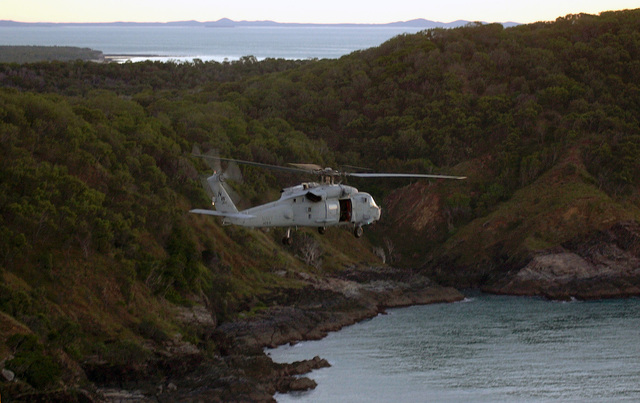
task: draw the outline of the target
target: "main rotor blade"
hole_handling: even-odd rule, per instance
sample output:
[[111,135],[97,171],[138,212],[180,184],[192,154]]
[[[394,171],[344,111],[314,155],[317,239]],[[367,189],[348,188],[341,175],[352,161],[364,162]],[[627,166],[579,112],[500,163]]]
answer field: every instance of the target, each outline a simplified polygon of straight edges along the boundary
[[435,175],[429,174],[415,174],[393,173],[345,173],[346,176],[349,176],[365,178],[423,178],[446,179],[451,179],[462,180],[467,178],[463,176]]
[[293,166],[300,169],[307,170],[305,171],[310,172],[321,171],[326,169],[316,164],[298,163],[289,163],[289,165]]
[[347,176],[365,178],[421,178],[444,179],[451,179],[462,180],[467,178],[463,176],[438,175],[428,174],[392,173],[358,173],[342,172],[336,171],[330,168],[324,168],[316,164],[289,163],[294,167],[287,167],[242,160],[213,156],[202,154],[194,154],[194,156],[210,160],[223,161],[281,171],[308,174],[313,174],[327,176]]
[[199,155],[194,155],[197,157],[208,159],[223,161],[246,165],[259,167],[268,169],[284,171],[288,172],[303,173],[308,174],[311,172],[308,170],[297,168],[286,167],[274,165],[242,160],[232,159],[229,158],[215,157],[201,154]]
[[373,171],[373,169],[369,168],[356,166],[350,165],[344,165],[340,166],[343,168],[347,168],[351,170],[368,171]]

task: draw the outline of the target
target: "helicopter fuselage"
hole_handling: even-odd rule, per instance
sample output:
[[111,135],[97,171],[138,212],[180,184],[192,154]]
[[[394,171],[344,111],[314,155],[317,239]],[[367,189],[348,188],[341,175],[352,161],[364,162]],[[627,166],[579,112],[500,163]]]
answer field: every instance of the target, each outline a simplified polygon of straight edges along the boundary
[[339,184],[320,184],[311,182],[283,189],[280,199],[276,201],[244,210],[235,216],[225,216],[222,224],[231,224],[249,227],[325,227],[341,225],[351,225],[360,226],[370,224],[380,219],[381,211],[370,194],[358,191],[355,187]]

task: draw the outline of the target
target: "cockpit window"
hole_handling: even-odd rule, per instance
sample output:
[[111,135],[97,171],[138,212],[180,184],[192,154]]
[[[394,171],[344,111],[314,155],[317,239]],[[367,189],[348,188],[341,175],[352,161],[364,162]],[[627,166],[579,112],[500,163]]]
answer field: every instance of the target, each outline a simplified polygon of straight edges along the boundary
[[377,207],[375,200],[370,196],[361,196],[361,199],[360,199],[363,205],[367,205],[371,207]]

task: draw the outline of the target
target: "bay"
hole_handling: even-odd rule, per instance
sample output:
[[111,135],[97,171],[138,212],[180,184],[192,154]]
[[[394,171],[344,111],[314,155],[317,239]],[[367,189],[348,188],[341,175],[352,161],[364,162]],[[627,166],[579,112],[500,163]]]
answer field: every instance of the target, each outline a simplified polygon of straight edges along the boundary
[[20,27],[0,27],[0,45],[41,46],[72,46],[100,50],[106,55],[126,55],[130,61],[155,60],[190,61],[197,58],[206,61],[237,60],[244,56],[253,56],[260,60],[267,58],[279,58],[299,60],[337,58],[355,51],[377,46],[397,35],[418,32],[424,28],[414,27],[242,27],[226,28],[137,26],[24,26]]
[[524,402],[567,401],[571,402],[640,401],[640,299],[628,299],[563,303],[534,298],[499,296],[478,294],[458,303],[429,305],[390,310],[388,314],[348,327],[321,340],[283,346],[266,351],[277,362],[291,362],[319,356],[328,360],[332,367],[317,370],[308,375],[319,384],[313,391],[275,395],[279,402],[311,401],[316,402],[348,401],[353,402],[460,402]]

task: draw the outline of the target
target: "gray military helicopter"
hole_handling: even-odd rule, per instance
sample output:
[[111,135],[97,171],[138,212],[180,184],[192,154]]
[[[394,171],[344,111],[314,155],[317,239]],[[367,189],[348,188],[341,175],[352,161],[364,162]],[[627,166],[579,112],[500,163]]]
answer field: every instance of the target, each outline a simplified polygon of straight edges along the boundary
[[283,227],[288,228],[281,242],[286,245],[292,245],[291,229],[299,227],[315,227],[320,234],[324,234],[327,227],[338,226],[352,226],[355,237],[360,238],[363,233],[363,226],[371,224],[379,220],[381,216],[381,209],[370,194],[360,191],[354,187],[339,183],[335,179],[345,177],[372,178],[425,178],[462,180],[467,177],[457,176],[422,174],[360,172],[343,172],[313,164],[292,164],[286,167],[200,154],[195,156],[208,159],[296,173],[310,174],[320,178],[320,182],[307,182],[283,189],[279,200],[239,211],[233,202],[223,184],[227,178],[224,173],[215,171],[213,175],[207,178],[207,182],[213,194],[212,201],[215,210],[203,209],[192,209],[191,213],[210,215],[223,217],[223,225],[236,225],[253,228],[266,227]]

